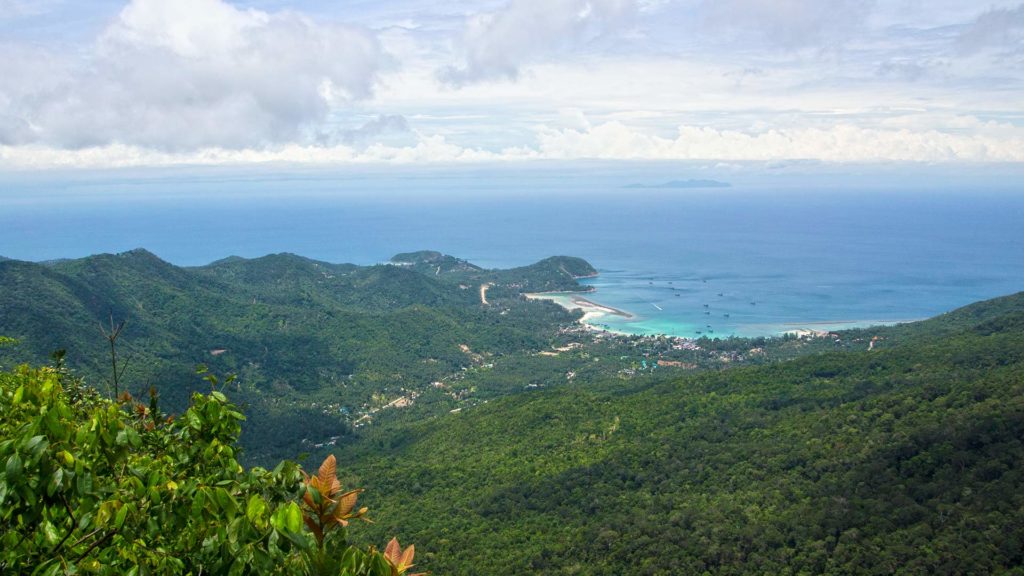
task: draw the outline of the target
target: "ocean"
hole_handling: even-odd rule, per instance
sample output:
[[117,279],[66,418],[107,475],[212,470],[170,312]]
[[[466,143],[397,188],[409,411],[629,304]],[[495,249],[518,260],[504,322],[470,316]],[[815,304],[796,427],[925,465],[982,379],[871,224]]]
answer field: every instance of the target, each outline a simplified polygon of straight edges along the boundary
[[649,175],[639,171],[540,171],[522,175],[481,171],[380,174],[207,174],[191,179],[172,174],[156,177],[26,178],[6,182],[0,196],[0,256],[37,261],[144,247],[176,265],[198,265],[231,255],[250,257],[285,251],[332,262],[379,263],[400,252],[433,248],[487,267],[520,266],[554,254],[584,257],[600,271],[600,277],[584,281],[595,289],[588,299],[632,313],[631,320],[607,315],[599,322],[628,333],[692,336],[765,336],[796,328],[828,329],[926,318],[972,302],[1024,290],[1024,194],[959,186],[942,188],[875,185],[865,191],[850,183],[798,185],[744,181],[727,188],[690,189],[626,188],[632,182],[656,183],[669,179],[670,171]]

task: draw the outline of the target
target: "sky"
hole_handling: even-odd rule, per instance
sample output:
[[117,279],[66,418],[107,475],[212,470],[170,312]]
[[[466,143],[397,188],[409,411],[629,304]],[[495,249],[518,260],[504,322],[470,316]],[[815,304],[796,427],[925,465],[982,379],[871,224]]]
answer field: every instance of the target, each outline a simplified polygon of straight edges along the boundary
[[731,163],[805,161],[831,164],[1020,165],[1024,160],[1024,5],[1021,1],[908,0],[391,0],[247,0],[0,0],[0,172],[180,166],[271,166],[431,165],[606,160]]

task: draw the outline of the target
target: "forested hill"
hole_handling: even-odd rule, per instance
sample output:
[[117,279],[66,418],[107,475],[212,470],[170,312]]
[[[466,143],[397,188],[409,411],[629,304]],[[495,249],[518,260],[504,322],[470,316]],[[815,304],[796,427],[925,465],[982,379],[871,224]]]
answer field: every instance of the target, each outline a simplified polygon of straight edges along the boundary
[[486,283],[495,289],[495,293],[507,296],[528,292],[572,291],[581,290],[578,279],[596,276],[599,272],[585,260],[577,257],[557,256],[550,257],[531,265],[504,270],[485,270],[464,260],[434,251],[420,251],[398,254],[392,258],[391,263],[431,276],[448,281],[472,284]]
[[367,487],[366,504],[376,511],[368,541],[411,540],[435,574],[988,574],[1022,574],[1024,550],[1024,293],[974,304],[921,323],[840,332],[838,337],[680,341],[661,337],[596,336],[571,324],[577,317],[549,302],[527,301],[522,291],[582,288],[576,279],[594,272],[583,260],[559,256],[513,270],[486,270],[432,251],[397,256],[397,264],[366,267],[319,262],[284,253],[254,259],[230,258],[197,268],[175,267],[142,250],[44,264],[0,260],[0,335],[19,341],[0,340],[0,363],[42,362],[54,348],[67,348],[70,364],[105,392],[110,350],[98,327],[128,320],[117,349],[128,366],[123,382],[137,398],[155,384],[165,411],[179,410],[191,389],[210,390],[193,369],[199,363],[239,379],[217,388],[244,406],[243,442],[248,460],[268,464],[304,452],[335,453],[346,485]]
[[1020,574],[1024,554],[1024,294],[967,307],[933,321],[900,327],[900,342],[870,351],[824,353],[766,366],[647,378],[628,384],[616,379],[590,381],[510,397],[439,419],[385,431],[361,444],[364,451],[348,460],[374,494],[386,494],[390,508],[376,519],[381,534],[401,528],[401,536],[428,550],[437,573],[578,574]]
[[947,312],[926,320],[880,328],[850,330],[843,333],[848,339],[878,337],[876,347],[891,347],[906,342],[939,341],[969,329],[981,333],[1004,330],[1013,325],[1020,327],[1024,322],[1024,291],[1014,294],[978,302]]
[[118,345],[125,380],[137,388],[157,385],[169,410],[182,408],[193,388],[205,386],[194,374],[196,364],[207,364],[214,373],[239,375],[234,386],[250,417],[242,436],[251,456],[299,453],[301,438],[334,438],[348,432],[352,415],[369,406],[429,387],[429,383],[472,365],[483,354],[506,354],[547,348],[559,327],[572,322],[573,316],[553,304],[526,301],[517,295],[528,286],[549,284],[580,289],[546,261],[511,272],[491,271],[486,281],[499,282],[484,305],[476,278],[435,277],[396,265],[359,266],[321,262],[286,253],[251,259],[233,257],[195,268],[177,267],[140,248],[128,252],[46,263],[0,260],[0,335],[18,339],[19,345],[0,349],[0,363],[44,362],[55,349],[66,349],[69,364],[100,389],[110,388],[109,345],[99,327],[127,321]]

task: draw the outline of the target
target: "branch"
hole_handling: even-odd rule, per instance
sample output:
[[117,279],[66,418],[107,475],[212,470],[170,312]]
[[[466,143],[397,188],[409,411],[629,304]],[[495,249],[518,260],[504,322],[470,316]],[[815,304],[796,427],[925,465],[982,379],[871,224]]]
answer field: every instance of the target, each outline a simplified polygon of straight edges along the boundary
[[60,550],[63,545],[73,533],[76,528],[77,522],[73,513],[66,499],[62,493],[60,497],[69,516],[71,521],[71,525],[69,530],[59,543],[55,546],[53,553],[56,554],[56,552]]
[[75,562],[76,564],[81,561],[86,557],[98,546],[105,541],[109,539],[117,533],[117,530],[113,530],[105,535],[101,538],[96,541],[88,548],[86,550]]

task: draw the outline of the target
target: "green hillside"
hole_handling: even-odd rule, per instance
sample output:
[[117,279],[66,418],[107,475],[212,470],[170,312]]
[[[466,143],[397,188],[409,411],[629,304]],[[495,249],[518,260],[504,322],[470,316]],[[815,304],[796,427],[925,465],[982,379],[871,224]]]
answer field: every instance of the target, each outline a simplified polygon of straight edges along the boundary
[[52,349],[67,348],[70,366],[104,392],[110,352],[99,328],[112,317],[129,322],[118,350],[128,365],[124,386],[141,398],[152,383],[165,410],[182,411],[192,390],[210,390],[195,365],[238,379],[221,389],[243,408],[242,461],[267,464],[308,451],[316,461],[335,453],[345,485],[365,486],[376,524],[363,528],[370,541],[415,541],[423,562],[437,574],[1024,574],[1024,292],[971,305],[923,322],[843,332],[824,338],[698,340],[600,335],[574,325],[575,317],[550,302],[528,301],[520,294],[542,288],[581,290],[576,278],[594,272],[581,260],[557,256],[525,268],[489,271],[432,251],[396,256],[398,264],[366,267],[313,261],[286,253],[253,259],[230,258],[197,268],[177,268],[142,250],[41,264],[0,260],[0,334],[19,340],[0,344],[0,363],[44,362]]
[[[139,391],[156,384],[167,405],[180,410],[202,382],[193,374],[196,365],[207,364],[214,373],[238,375],[234,389],[250,415],[243,437],[250,458],[263,462],[300,453],[303,439],[315,443],[350,436],[352,421],[361,413],[411,392],[429,388],[430,383],[472,366],[476,353],[514,353],[547,348],[561,326],[572,322],[573,316],[558,307],[523,300],[517,294],[493,295],[485,306],[478,290],[392,265],[373,266],[335,265],[284,253],[254,259],[230,258],[197,268],[177,268],[142,249],[44,264],[7,260],[0,264],[0,334],[19,339],[19,345],[0,351],[0,362],[7,365],[25,361],[44,362],[55,349],[67,349],[69,365],[86,376],[93,385],[106,390],[110,376],[109,346],[99,327],[126,320],[126,327],[118,343],[122,360],[127,362],[125,377]],[[541,279],[548,268],[525,267],[520,273]]]
[[[591,382],[509,397],[446,417],[409,425],[365,445],[349,467],[392,507],[378,517],[377,529],[422,543],[438,573],[651,574],[940,574],[1021,573],[1024,556],[1024,326],[1020,321],[1024,299],[1020,294],[962,309],[931,322],[900,327],[907,341],[885,350],[820,354],[764,367],[705,372],[687,377],[649,378],[624,387],[620,381]],[[931,332],[955,319],[959,330],[936,340]]]
[[396,254],[390,261],[394,265],[405,267],[425,274],[437,276],[444,274],[476,274],[484,269],[465,260],[439,252],[430,250]]
[[398,266],[445,281],[466,285],[488,284],[494,296],[509,297],[524,293],[558,291],[578,291],[583,289],[576,280],[597,275],[597,269],[581,258],[565,256],[555,256],[547,258],[531,265],[504,270],[485,270],[464,260],[434,251],[421,251],[396,255],[390,261]]

